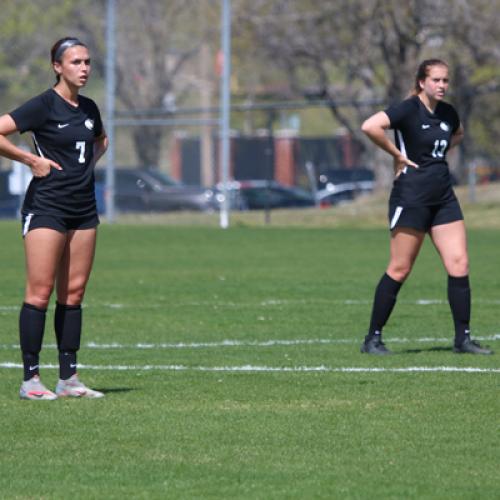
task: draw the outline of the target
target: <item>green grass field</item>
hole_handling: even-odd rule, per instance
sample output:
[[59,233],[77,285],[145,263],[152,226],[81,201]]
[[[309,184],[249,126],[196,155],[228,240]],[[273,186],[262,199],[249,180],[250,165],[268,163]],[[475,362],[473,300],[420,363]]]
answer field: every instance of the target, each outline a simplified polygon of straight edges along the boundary
[[[359,346],[368,324],[373,291],[388,258],[388,232],[384,229],[254,227],[241,224],[226,231],[211,227],[133,224],[101,225],[96,263],[85,301],[81,377],[86,383],[107,393],[104,400],[62,400],[38,403],[18,400],[20,379],[17,324],[24,285],[23,253],[18,222],[1,222],[0,229],[3,268],[0,292],[0,424],[0,498],[262,498],[498,499],[500,490],[499,365],[500,343],[498,257],[500,231],[475,228],[469,231],[474,335],[498,352],[492,356],[476,357],[451,353],[452,323],[446,298],[446,275],[431,245],[427,241],[384,333],[387,344],[396,354],[382,359],[359,354]],[[42,358],[42,379],[51,388],[58,379],[50,308]]]

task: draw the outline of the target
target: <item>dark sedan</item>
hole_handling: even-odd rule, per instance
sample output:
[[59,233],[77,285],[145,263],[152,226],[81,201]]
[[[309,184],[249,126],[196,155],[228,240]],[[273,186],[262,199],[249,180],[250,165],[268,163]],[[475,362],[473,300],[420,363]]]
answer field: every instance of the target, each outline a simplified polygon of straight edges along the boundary
[[343,169],[333,169],[327,170],[319,175],[317,186],[318,190],[322,190],[325,189],[331,191],[332,193],[346,191],[350,189],[357,191],[360,193],[373,192],[375,185],[375,179],[374,172],[365,168],[345,168]]
[[[218,208],[215,194],[213,190],[196,187],[186,186],[174,180],[159,170],[149,169],[115,168],[115,205],[118,210],[124,212],[134,212],[147,211],[156,212],[180,210],[187,210],[211,212]],[[96,196],[100,212],[104,207],[105,169],[97,169],[95,173],[96,185]]]
[[[286,186],[275,181],[257,180],[247,180],[245,181],[234,181],[229,183],[227,187],[231,208],[238,210],[286,208],[311,207],[315,206],[314,198],[309,192],[299,188]],[[218,184],[217,188],[220,192],[222,189],[222,185]]]
[[326,207],[353,200],[361,194],[370,193],[374,190],[375,182],[374,173],[368,169],[362,168],[347,168],[343,169],[333,169],[327,170],[319,176],[317,185],[316,198],[321,207]]

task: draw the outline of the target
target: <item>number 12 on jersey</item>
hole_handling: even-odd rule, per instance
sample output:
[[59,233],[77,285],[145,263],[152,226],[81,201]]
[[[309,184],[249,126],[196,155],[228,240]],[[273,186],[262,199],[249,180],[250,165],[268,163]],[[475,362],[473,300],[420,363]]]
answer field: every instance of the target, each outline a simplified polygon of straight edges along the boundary
[[85,154],[86,142],[84,141],[77,141],[76,144],[75,149],[79,150],[80,152],[79,159],[78,157],[78,162],[82,164],[85,163]]
[[447,147],[448,143],[448,141],[444,140],[436,140],[434,143],[434,147],[432,152],[431,154],[433,158],[442,158],[444,157],[444,153]]

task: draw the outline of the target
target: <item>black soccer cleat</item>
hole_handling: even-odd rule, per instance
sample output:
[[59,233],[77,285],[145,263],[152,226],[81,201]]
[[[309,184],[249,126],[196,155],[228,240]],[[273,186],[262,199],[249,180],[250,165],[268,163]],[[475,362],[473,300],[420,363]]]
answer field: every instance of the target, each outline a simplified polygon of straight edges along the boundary
[[473,354],[488,355],[493,354],[493,351],[489,349],[481,347],[481,345],[476,341],[470,339],[470,337],[466,337],[461,344],[455,345],[453,349],[455,353],[466,353]]
[[365,338],[365,340],[360,349],[361,353],[373,354],[378,355],[386,355],[393,354],[385,346],[381,339],[379,335],[369,337]]

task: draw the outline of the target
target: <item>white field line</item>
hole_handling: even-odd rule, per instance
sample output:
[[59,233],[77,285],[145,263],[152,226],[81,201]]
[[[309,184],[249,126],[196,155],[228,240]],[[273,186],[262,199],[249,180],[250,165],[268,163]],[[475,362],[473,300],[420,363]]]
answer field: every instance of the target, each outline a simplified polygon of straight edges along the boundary
[[[330,367],[322,365],[316,366],[304,366],[282,367],[252,365],[230,366],[215,366],[211,367],[203,366],[171,365],[91,365],[79,364],[79,369],[91,370],[116,371],[188,371],[211,372],[241,372],[248,373],[307,372],[352,373],[456,373],[500,373],[500,368],[455,367],[451,366],[418,366],[398,368],[364,367]],[[0,368],[13,369],[21,369],[23,364],[10,362],[0,363]],[[49,364],[41,364],[40,369],[58,369],[59,365]]]
[[[168,343],[139,343],[133,344],[111,343],[103,343],[89,342],[83,345],[85,348],[98,350],[121,349],[136,349],[140,350],[157,349],[196,349],[230,347],[263,347],[286,346],[309,345],[359,344],[362,339],[305,339],[281,340],[277,340],[252,341],[224,340],[216,342],[190,342]],[[398,338],[389,338],[388,343],[436,343],[438,342],[451,343],[453,339],[442,337]],[[494,334],[489,336],[474,336],[474,339],[480,341],[493,341],[500,340],[500,334]],[[19,344],[0,344],[0,350],[19,349]],[[45,344],[44,348],[56,349],[56,344]]]
[[[269,299],[254,303],[242,302],[229,302],[203,301],[181,302],[168,302],[152,304],[144,304],[104,303],[84,304],[83,308],[100,308],[121,310],[126,309],[169,309],[183,307],[199,307],[226,308],[278,307],[286,306],[324,304],[325,303],[335,305],[370,305],[373,299],[346,299],[342,300],[323,298],[315,298],[313,299]],[[415,300],[398,300],[399,304],[428,306],[426,305],[439,305],[448,304],[447,300],[439,299],[428,299],[423,298]],[[472,300],[473,304],[500,305],[500,299],[476,299]],[[19,312],[20,306],[18,305],[0,305],[0,312]]]
[[[140,308],[149,309],[179,307],[187,307],[191,306],[198,307],[237,307],[262,307],[304,305],[322,304],[351,305],[372,305],[372,299],[340,299],[314,298],[312,299],[268,299],[258,302],[253,303],[245,302],[232,302],[228,301],[224,302],[210,301],[169,302],[154,304],[124,304],[120,303],[106,304],[97,304],[89,305],[89,307],[104,307],[113,309]],[[418,305],[435,305],[448,304],[448,300],[438,299],[428,299],[422,298],[415,300],[407,300],[401,299],[397,302],[401,304]],[[496,305],[500,304],[500,299],[482,299],[478,298],[471,301],[475,304],[491,304]]]

